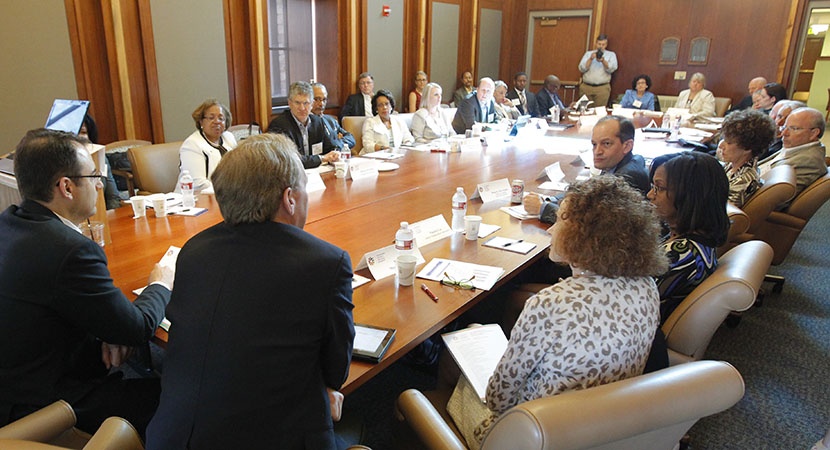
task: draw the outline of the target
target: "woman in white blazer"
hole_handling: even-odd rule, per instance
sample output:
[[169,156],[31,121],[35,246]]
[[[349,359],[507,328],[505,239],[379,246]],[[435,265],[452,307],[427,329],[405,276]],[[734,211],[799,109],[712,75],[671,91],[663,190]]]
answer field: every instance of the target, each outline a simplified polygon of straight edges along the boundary
[[693,117],[711,117],[715,116],[715,99],[712,92],[704,89],[706,80],[704,75],[698,72],[692,75],[689,84],[689,88],[680,92],[676,105],[677,108],[687,108]]
[[362,141],[363,147],[359,154],[362,155],[401,146],[403,144],[413,144],[415,140],[404,122],[392,114],[395,107],[395,101],[393,95],[387,90],[379,90],[372,99],[372,107],[375,115],[364,122]]
[[[232,133],[226,131],[233,121],[230,111],[216,99],[208,99],[193,111],[192,116],[197,130],[185,139],[180,149],[180,171],[188,170],[194,181],[193,187],[196,192],[202,191],[211,187],[210,177],[224,154],[236,147],[237,143]],[[176,193],[180,189],[177,182]]]
[[428,83],[424,89],[420,108],[414,115],[412,119],[411,132],[417,143],[426,143],[438,138],[445,138],[452,133],[450,126],[442,111],[441,103],[442,101],[442,87],[436,83]]

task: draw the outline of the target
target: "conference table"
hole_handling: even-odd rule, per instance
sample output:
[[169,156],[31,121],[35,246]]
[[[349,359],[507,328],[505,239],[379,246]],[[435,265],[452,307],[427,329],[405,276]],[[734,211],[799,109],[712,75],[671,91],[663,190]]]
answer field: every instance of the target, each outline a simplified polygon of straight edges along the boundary
[[[429,152],[410,150],[394,161],[401,168],[378,174],[376,178],[354,180],[337,178],[330,172],[320,174],[327,189],[309,193],[308,218],[304,230],[349,252],[354,268],[365,253],[391,245],[401,221],[413,223],[441,214],[449,223],[451,219],[451,198],[457,186],[463,187],[469,198],[479,184],[504,178],[525,180],[525,190],[538,190],[540,171],[557,161],[570,182],[586,170],[584,162],[591,161],[588,124],[553,134],[529,128],[507,143],[502,135],[492,136],[481,150],[457,153]],[[349,394],[415,347],[490,295],[539,259],[547,257],[549,242],[545,224],[536,219],[518,220],[499,209],[510,205],[510,198],[483,202],[479,199],[469,200],[467,214],[481,215],[484,223],[502,227],[487,238],[473,241],[458,233],[419,248],[428,264],[434,257],[504,268],[504,274],[489,291],[459,289],[432,281],[417,279],[412,286],[398,286],[394,276],[372,281],[356,288],[353,294],[354,322],[397,330],[395,339],[379,364],[352,361],[348,378],[341,391]],[[105,246],[111,273],[116,285],[130,298],[134,298],[133,290],[146,285],[148,274],[170,246],[182,247],[193,235],[222,221],[218,205],[213,195],[197,195],[197,206],[208,210],[199,216],[171,216],[156,218],[150,210],[145,217],[135,219],[129,206],[110,211],[108,217],[113,242]],[[527,255],[484,246],[484,242],[495,235],[537,244]],[[434,302],[419,288],[423,282],[440,300]],[[167,340],[167,333],[159,327],[155,338],[162,346]],[[274,256],[273,271],[287,263]],[[355,272],[371,279],[369,270]]]

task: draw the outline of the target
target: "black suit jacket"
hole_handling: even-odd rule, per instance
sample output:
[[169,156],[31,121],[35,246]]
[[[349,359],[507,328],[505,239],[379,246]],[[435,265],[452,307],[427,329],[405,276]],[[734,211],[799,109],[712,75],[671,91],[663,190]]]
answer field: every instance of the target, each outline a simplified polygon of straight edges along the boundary
[[[354,136],[349,132],[342,128],[335,117],[328,115],[323,115],[321,118],[326,129],[327,134],[332,142],[335,146],[342,149],[344,145],[348,145],[350,149],[354,149],[356,142]],[[338,137],[342,135],[342,138]]]
[[341,107],[339,119],[342,122],[343,117],[348,116],[366,116],[366,115],[363,93],[358,92],[349,96],[343,106]]
[[[523,108],[521,104],[516,105],[517,108],[522,115],[530,115],[533,117],[539,117],[540,113],[537,104],[536,96],[531,92],[527,89],[525,89],[525,93],[527,108]],[[510,99],[517,99],[519,98],[518,94],[514,88],[509,88],[506,97]]]
[[43,407],[61,398],[73,403],[94,389],[108,372],[101,361],[101,340],[114,344],[137,345],[147,342],[153,335],[170,298],[170,291],[160,285],[148,286],[135,302],[130,302],[113,283],[107,268],[107,259],[103,249],[85,236],[63,224],[55,214],[38,202],[24,201],[20,207],[13,205],[0,215],[0,340],[0,425],[5,423],[10,405]]
[[[322,160],[319,155],[312,155],[310,149],[304,148],[302,133],[289,109],[285,111],[274,119],[269,123],[268,132],[275,133],[280,133],[285,135],[292,139],[297,146],[304,168],[312,168],[317,167],[321,164]],[[320,117],[313,114],[309,114],[308,141],[310,147],[318,143],[322,143],[322,154],[326,154],[336,148],[334,144],[330,139],[325,126]]]
[[[538,111],[539,116],[546,116],[550,114],[550,108],[554,107],[554,102],[551,98],[549,92],[543,87],[535,96],[536,106]],[[557,92],[553,92],[557,100],[561,110],[567,109]]]
[[325,387],[339,388],[347,378],[354,336],[352,313],[351,263],[348,253],[293,226],[272,222],[231,226],[223,222],[196,235],[184,245],[177,260],[176,283],[167,316],[172,322],[165,361],[160,405],[147,431],[147,449],[258,449],[334,448],[333,426]]
[[[476,95],[472,95],[463,101],[457,109],[452,122],[453,129],[459,134],[465,134],[465,131],[471,129],[473,124],[477,122],[491,122],[495,121],[495,102],[491,99],[488,106],[487,113],[483,115]],[[488,120],[488,117],[492,117],[492,120]]]

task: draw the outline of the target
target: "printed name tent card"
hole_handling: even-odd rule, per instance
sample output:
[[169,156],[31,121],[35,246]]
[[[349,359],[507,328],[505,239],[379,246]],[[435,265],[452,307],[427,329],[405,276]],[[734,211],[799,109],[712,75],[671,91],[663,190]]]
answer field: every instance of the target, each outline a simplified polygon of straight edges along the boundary
[[483,183],[479,183],[475,191],[470,198],[472,199],[477,198],[481,198],[482,202],[485,203],[495,200],[510,198],[512,191],[511,186],[506,177],[498,180]]
[[[393,276],[397,273],[396,260],[397,252],[394,244],[374,251],[368,252],[362,257],[355,270],[360,270],[368,267],[374,279],[379,280],[389,276]],[[417,259],[416,266],[426,262],[417,246],[413,252]]]
[[378,175],[378,168],[380,161],[372,159],[362,158],[349,158],[349,177],[354,181],[369,178],[376,178]]
[[308,193],[325,190],[326,186],[320,175],[319,171],[312,169],[305,171],[308,179],[306,187],[307,194]]
[[425,246],[432,243],[452,235],[452,230],[444,217],[440,214],[415,223],[410,224],[410,229],[412,229],[415,240],[419,247]]

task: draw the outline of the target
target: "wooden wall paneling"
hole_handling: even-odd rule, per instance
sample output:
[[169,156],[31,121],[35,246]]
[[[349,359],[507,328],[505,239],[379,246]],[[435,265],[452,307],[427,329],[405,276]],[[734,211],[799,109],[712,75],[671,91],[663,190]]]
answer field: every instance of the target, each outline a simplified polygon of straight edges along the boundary
[[102,3],[94,0],[64,0],[76,82],[79,99],[90,100],[90,114],[96,122],[99,132],[99,142],[108,143],[119,139],[118,115],[113,102],[114,93],[110,89],[111,83],[109,58],[103,21]]
[[402,85],[399,111],[405,111],[408,105],[408,94],[414,87],[415,72],[421,70],[427,72],[429,81],[429,67],[426,63],[426,56],[428,52],[426,34],[428,18],[427,13],[427,0],[415,0],[404,3],[403,60],[401,87]]
[[518,5],[520,2],[526,9],[526,0],[504,0],[502,3],[502,18],[501,43],[499,69],[499,78],[503,80],[507,77],[510,71],[510,65],[515,42],[514,31],[514,24],[516,21]]
[[164,142],[164,132],[158,73],[156,62],[155,43],[153,32],[152,18],[149,1],[138,1],[138,6],[140,22],[141,44],[145,67],[145,75],[147,103],[152,134],[150,141],[159,143]]
[[[460,74],[467,70],[471,70],[474,76],[476,86],[481,75],[476,73],[479,12],[479,0],[461,0],[460,5],[459,32],[458,41],[458,56],[457,73]],[[455,3],[455,2],[443,0],[446,3]]]
[[810,0],[791,0],[790,9],[790,13],[787,20],[786,43],[782,49],[781,59],[783,64],[779,72],[778,77],[783,85],[791,87],[788,91],[791,95],[794,90],[793,85],[797,80],[793,78],[794,65],[797,63],[798,57],[797,51],[799,43],[799,37],[804,31],[803,24],[805,24],[809,11],[808,5]]
[[243,124],[255,121],[265,128],[270,120],[271,110],[270,73],[267,26],[267,6],[265,0],[257,0],[249,2],[244,0],[225,0],[223,4],[230,106],[234,124]]
[[323,2],[319,0],[316,4],[317,64],[317,81],[325,84],[328,92],[328,100],[327,109],[332,108],[328,113],[336,115],[340,104],[339,98],[342,92],[340,85],[342,59],[340,49],[337,45],[343,24],[338,19],[338,3],[329,1]]
[[341,105],[349,95],[357,91],[357,76],[366,70],[367,64],[367,47],[365,41],[367,35],[366,20],[367,0],[339,0],[341,22],[340,38],[340,51],[343,58],[340,70],[340,96],[333,99],[329,96],[330,101],[337,101],[336,105]]

